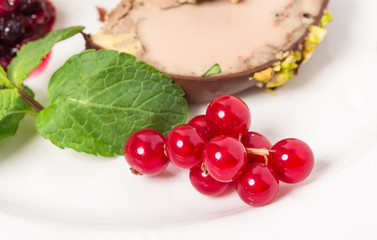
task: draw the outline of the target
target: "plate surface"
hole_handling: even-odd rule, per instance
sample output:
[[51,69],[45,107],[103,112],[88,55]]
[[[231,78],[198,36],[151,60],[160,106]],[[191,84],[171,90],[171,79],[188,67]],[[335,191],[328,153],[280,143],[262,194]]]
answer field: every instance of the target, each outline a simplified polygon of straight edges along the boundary
[[[330,5],[335,21],[328,26],[329,33],[310,61],[301,67],[299,75],[272,96],[257,89],[251,89],[238,94],[250,107],[252,114],[252,130],[262,133],[273,142],[289,137],[301,138],[311,146],[316,156],[316,163],[312,175],[304,182],[294,185],[282,184],[276,200],[268,206],[255,208],[245,205],[233,191],[218,198],[210,198],[200,195],[191,187],[188,177],[188,172],[169,167],[167,172],[158,177],[134,177],[129,171],[123,157],[107,158],[97,157],[75,152],[69,149],[62,150],[40,136],[34,128],[34,117],[25,117],[16,136],[0,143],[0,231],[3,239],[57,239],[115,239],[129,237],[136,239],[186,239],[210,237],[225,239],[229,237],[248,236],[255,238],[272,239],[287,237],[294,239],[318,239],[323,236],[329,239],[350,239],[356,237],[363,239],[376,239],[375,224],[369,219],[377,214],[377,157],[377,80],[373,70],[377,67],[377,14],[377,1],[333,0]],[[117,0],[54,0],[58,13],[55,29],[82,24],[88,33],[95,33],[100,27],[96,5],[110,9],[116,5]],[[84,42],[81,36],[76,36],[55,46],[48,67],[42,74],[30,78],[24,83],[34,90],[36,98],[47,107],[47,86],[50,76],[72,55],[84,50]],[[190,105],[189,118],[205,112],[206,104]]]

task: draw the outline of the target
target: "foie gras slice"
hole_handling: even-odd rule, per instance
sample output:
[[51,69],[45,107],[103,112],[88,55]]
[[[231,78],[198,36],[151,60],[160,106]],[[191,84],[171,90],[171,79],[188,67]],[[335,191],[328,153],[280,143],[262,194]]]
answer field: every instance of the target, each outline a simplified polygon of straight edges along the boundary
[[132,54],[136,56],[138,60],[144,61],[154,66],[161,71],[170,75],[185,91],[190,102],[199,102],[208,101],[219,95],[233,94],[255,85],[272,89],[282,85],[289,81],[301,63],[309,58],[316,46],[326,34],[324,27],[331,19],[327,8],[328,0],[242,0],[237,3],[227,0],[200,1],[195,4],[189,1],[163,0],[123,0],[107,16],[105,23],[98,33],[87,38],[88,47],[112,49]]

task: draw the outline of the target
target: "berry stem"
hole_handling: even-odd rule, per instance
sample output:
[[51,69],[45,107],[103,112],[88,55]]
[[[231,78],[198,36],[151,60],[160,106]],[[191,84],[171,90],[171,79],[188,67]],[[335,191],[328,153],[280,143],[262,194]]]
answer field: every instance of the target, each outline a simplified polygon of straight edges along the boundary
[[137,171],[132,168],[130,168],[131,173],[138,176],[142,176],[143,174]]
[[25,91],[22,89],[18,89],[19,94],[20,94],[22,99],[27,103],[38,113],[44,109],[44,107],[32,97]]
[[271,151],[271,150],[263,148],[246,148],[248,154],[254,154],[264,156],[268,155],[266,156],[268,156]]
[[270,150],[265,148],[246,148],[248,154],[253,154],[263,156],[265,160],[265,164],[268,165],[268,157],[271,152],[274,152],[274,150]]
[[201,169],[207,176],[209,173],[204,164],[203,162],[201,165]]

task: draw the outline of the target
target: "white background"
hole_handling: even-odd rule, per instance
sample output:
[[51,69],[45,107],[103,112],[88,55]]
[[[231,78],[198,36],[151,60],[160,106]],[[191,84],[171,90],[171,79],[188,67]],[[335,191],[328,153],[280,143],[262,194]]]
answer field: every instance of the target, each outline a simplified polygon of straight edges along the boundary
[[[254,208],[243,203],[233,191],[219,198],[208,198],[197,193],[190,185],[187,172],[177,170],[172,167],[161,177],[136,177],[129,173],[127,165],[122,157],[112,158],[102,158],[60,149],[38,135],[33,124],[33,117],[27,117],[22,123],[16,136],[0,143],[0,239],[8,240],[19,239],[178,239],[227,239],[231,238],[274,239],[377,239],[376,223],[377,207],[377,80],[375,72],[377,68],[377,2],[373,0],[332,0],[329,5],[335,19],[328,27],[329,33],[310,61],[300,68],[300,73],[288,84],[278,90],[276,97],[254,89],[245,91],[237,95],[246,101],[252,112],[252,130],[263,133],[273,142],[288,137],[300,138],[311,146],[316,155],[316,164],[311,176],[302,183],[294,185],[282,184],[276,200],[266,207]],[[58,12],[56,28],[78,25],[86,26],[86,33],[95,33],[100,26],[95,6],[114,7],[117,1],[93,0],[54,0]],[[72,55],[84,50],[84,43],[80,35],[56,45],[48,69],[42,74],[25,82],[35,91],[38,100],[47,106],[47,85],[51,74]],[[205,104],[190,106],[190,118],[205,111]]]

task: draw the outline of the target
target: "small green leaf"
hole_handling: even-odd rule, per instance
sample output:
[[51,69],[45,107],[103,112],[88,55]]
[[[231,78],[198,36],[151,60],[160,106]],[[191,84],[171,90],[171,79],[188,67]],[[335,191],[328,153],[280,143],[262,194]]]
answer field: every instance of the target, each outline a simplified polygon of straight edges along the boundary
[[7,88],[14,88],[10,81],[8,79],[6,73],[0,64],[0,86],[3,86]]
[[[19,124],[19,123],[24,117],[26,112],[30,112],[32,111],[31,107],[18,96],[15,103],[13,107],[9,112],[8,110],[7,116],[6,116],[0,120],[0,141],[13,136],[16,132],[18,128]],[[25,91],[26,91],[31,95],[29,96],[34,96],[34,95],[29,88],[24,87]],[[8,89],[2,89],[4,90],[0,90],[0,94],[4,91]],[[13,89],[11,90],[17,92],[17,90]]]
[[9,112],[13,109],[19,97],[19,93],[18,93],[17,89],[4,89],[0,90],[0,120],[7,116]]
[[214,75],[221,73],[221,69],[219,64],[215,64],[209,69],[208,69],[206,73],[201,76],[206,77]]
[[50,140],[56,145],[62,148],[72,148],[79,152],[84,152],[95,155],[99,154],[105,156],[122,155],[125,142],[132,133],[142,128],[152,128],[166,134],[175,126],[185,122],[187,115],[187,103],[185,99],[183,90],[177,85],[172,83],[171,77],[163,73],[130,55],[110,50],[88,50],[70,58],[51,78],[48,90],[50,105],[38,114],[36,121],[37,128],[41,135]]
[[42,60],[50,51],[54,45],[58,42],[66,39],[78,33],[84,29],[85,27],[77,26],[50,32],[46,37],[45,37],[36,41],[30,42],[22,46],[20,50],[17,52],[17,56],[13,59],[9,66],[7,70],[8,78],[15,86],[20,87],[22,83],[28,76],[31,71],[41,64]]

